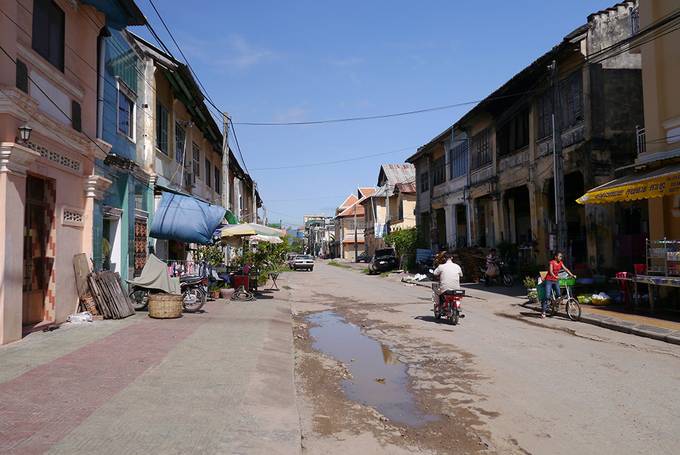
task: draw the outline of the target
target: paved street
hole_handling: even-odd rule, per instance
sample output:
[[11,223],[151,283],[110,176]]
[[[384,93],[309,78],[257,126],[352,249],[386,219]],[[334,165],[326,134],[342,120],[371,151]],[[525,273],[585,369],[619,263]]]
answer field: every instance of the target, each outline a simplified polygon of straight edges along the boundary
[[[466,317],[457,328],[434,322],[430,315],[429,290],[419,287],[408,287],[390,278],[363,275],[354,270],[319,265],[313,274],[288,274],[296,313],[331,309],[363,327],[366,333],[387,345],[409,366],[411,388],[428,414],[445,414],[452,417],[443,431],[455,424],[470,425],[461,439],[465,451],[489,450],[493,452],[569,453],[675,453],[680,439],[677,429],[680,418],[680,348],[674,345],[585,324],[559,319],[539,320],[535,313],[518,306],[522,299],[493,294],[471,287],[464,302]],[[357,423],[361,437],[350,437],[341,424],[323,426],[315,414],[328,414],[327,410],[315,405],[313,395],[302,420],[310,425],[303,432],[313,432],[304,442],[313,448],[326,449],[339,446],[351,449],[364,442],[389,453],[406,444],[409,450],[430,449],[446,452],[455,451],[455,446],[446,446],[446,434],[438,436],[421,429],[396,432],[377,419],[363,426],[360,413],[345,414],[345,426]],[[320,388],[311,381],[304,381],[304,371],[301,380],[312,394]],[[475,439],[484,442],[475,446]],[[452,431],[448,436],[460,436]]]
[[[143,313],[122,321],[102,321],[86,326],[66,325],[53,332],[32,334],[22,341],[0,348],[0,453],[345,453],[614,453],[674,453],[680,440],[676,427],[680,421],[680,346],[560,319],[538,320],[533,312],[518,305],[522,300],[469,287],[464,307],[467,317],[456,327],[434,321],[430,315],[429,290],[400,284],[396,277],[366,276],[355,270],[333,267],[318,260],[314,272],[287,272],[280,277],[281,291],[269,293],[255,303],[212,302],[204,314],[186,315],[179,320],[153,321]],[[341,353],[356,346],[370,351],[372,339],[380,343],[379,362],[362,363],[363,352],[354,352],[349,360],[316,351],[324,332],[317,315],[332,310],[336,323],[352,323],[341,337],[328,337],[324,348]],[[380,391],[398,390],[406,417],[417,417],[405,425],[384,401],[372,408],[362,403],[391,396]],[[393,383],[389,368],[403,368],[407,378]],[[370,395],[362,394],[362,378],[374,379]]]

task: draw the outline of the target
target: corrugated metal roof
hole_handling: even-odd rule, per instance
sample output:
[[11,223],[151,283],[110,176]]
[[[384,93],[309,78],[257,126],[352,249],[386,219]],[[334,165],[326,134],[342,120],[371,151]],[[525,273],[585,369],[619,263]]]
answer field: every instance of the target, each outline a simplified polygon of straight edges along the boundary
[[382,164],[378,179],[378,185],[383,185],[386,183],[392,186],[398,183],[403,183],[415,180],[415,165],[408,163],[396,163],[392,164]]

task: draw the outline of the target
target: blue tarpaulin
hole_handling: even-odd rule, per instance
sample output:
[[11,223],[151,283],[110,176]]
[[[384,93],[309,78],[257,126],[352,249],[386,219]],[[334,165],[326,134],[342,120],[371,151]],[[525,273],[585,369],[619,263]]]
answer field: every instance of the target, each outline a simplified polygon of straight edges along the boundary
[[156,238],[181,241],[187,243],[210,244],[213,240],[213,234],[224,218],[226,210],[221,206],[205,203],[193,197],[169,192],[162,192],[161,201],[155,213],[149,236]]

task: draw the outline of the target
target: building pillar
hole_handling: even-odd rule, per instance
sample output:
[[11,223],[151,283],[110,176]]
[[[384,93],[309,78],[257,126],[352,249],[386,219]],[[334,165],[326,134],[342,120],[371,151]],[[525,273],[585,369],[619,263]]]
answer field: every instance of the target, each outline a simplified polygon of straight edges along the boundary
[[[84,229],[83,231],[81,251],[85,253],[91,259],[94,255],[95,216],[103,216],[101,210],[96,210],[97,201],[103,200],[105,191],[112,183],[112,181],[102,176],[96,175],[91,175],[86,178],[84,187],[85,199],[84,211],[83,216]],[[97,235],[101,235],[100,231]]]
[[451,244],[454,248],[458,248],[458,235],[459,235],[458,231],[457,208],[457,204],[451,204],[451,210],[452,214],[450,219],[452,227],[451,231],[452,235],[452,239]]
[[[454,233],[455,229],[453,226],[453,214],[452,205],[448,204],[444,206],[445,216],[445,224],[444,228],[446,233],[446,238],[447,248],[451,248],[452,245],[455,245],[454,237]],[[441,229],[441,227],[438,228]]]
[[[528,182],[527,187],[529,195],[530,217],[530,222],[532,237],[532,241],[536,242],[534,249],[534,252],[540,256],[540,252],[544,250],[543,246],[545,243],[545,235],[541,220],[544,220],[541,194],[533,182]],[[541,257],[540,261],[546,259]],[[535,258],[539,261],[539,256]]]
[[507,195],[505,199],[507,202],[507,208],[506,213],[507,215],[505,224],[507,236],[506,240],[512,243],[517,243],[516,220],[515,206],[515,202],[514,198],[508,198]]
[[505,219],[502,207],[502,194],[495,194],[492,198],[491,210],[493,214],[491,218],[493,225],[493,240],[487,245],[495,247],[499,242],[503,240],[508,240],[504,238],[503,227],[505,224]]
[[663,239],[666,235],[665,229],[664,208],[664,198],[653,198],[648,200],[649,226],[649,238],[652,240],[658,240]]
[[468,202],[468,222],[469,230],[468,234],[469,244],[468,246],[479,245],[479,235],[478,231],[479,227],[478,219],[478,205],[474,199],[470,198]]
[[32,150],[14,143],[0,143],[0,345],[21,339],[22,335],[23,303],[22,285],[23,279],[23,262],[24,206],[26,194],[26,172],[31,163],[40,155]]

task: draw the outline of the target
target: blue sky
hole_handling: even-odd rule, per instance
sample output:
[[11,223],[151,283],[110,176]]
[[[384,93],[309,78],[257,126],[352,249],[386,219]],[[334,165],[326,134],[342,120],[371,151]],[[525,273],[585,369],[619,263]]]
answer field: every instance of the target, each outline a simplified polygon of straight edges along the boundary
[[[614,0],[497,2],[480,0],[472,1],[264,1],[241,2],[197,0],[155,0],[160,11],[214,101],[231,113],[247,167],[257,182],[271,221],[283,220],[284,224],[302,224],[302,214],[333,214],[336,206],[358,186],[376,185],[380,163],[403,161],[471,108],[467,107],[390,119],[312,126],[246,126],[237,122],[303,121],[390,113],[475,100],[483,98],[585,21],[588,14],[612,5]],[[168,46],[175,50],[147,0],[137,2]],[[309,165],[358,157],[354,160],[332,165]],[[265,169],[296,165],[289,169]],[[361,156],[383,154],[365,159]]]

